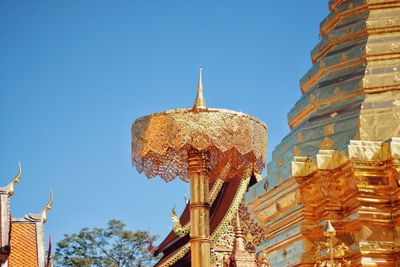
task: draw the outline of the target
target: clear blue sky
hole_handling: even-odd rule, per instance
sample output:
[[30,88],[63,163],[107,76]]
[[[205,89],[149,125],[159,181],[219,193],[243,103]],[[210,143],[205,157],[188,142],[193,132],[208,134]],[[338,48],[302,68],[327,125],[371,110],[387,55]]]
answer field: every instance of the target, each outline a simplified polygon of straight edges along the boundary
[[203,64],[205,96],[208,106],[231,109],[248,113],[265,121],[269,127],[268,154],[289,130],[287,125],[286,114],[300,96],[298,81],[311,66],[310,51],[318,43],[319,23],[328,13],[328,0],[234,1],[151,0],[23,1],[2,0],[0,5],[0,185],[5,186],[17,172],[17,161],[21,161],[24,173],[13,197],[11,209],[14,216],[20,217],[27,213],[40,211],[48,199],[48,191],[52,187],[55,195],[54,208],[46,225],[46,233],[57,241],[66,233],[76,232],[83,227],[103,226],[110,218],[122,219],[130,229],[147,229],[163,238],[171,228],[170,212],[175,202],[180,212],[184,205],[184,191],[188,192],[188,185],[178,179],[168,184],[158,178],[150,181],[131,167],[130,152],[130,127],[137,117],[162,110],[181,107],[191,107],[195,96],[199,64]]

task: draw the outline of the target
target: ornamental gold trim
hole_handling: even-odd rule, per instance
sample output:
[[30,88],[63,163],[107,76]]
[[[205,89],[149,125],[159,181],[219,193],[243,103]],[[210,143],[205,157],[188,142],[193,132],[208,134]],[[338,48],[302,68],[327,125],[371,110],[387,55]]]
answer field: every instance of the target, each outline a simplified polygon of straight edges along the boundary
[[250,180],[248,176],[247,178],[241,180],[241,182],[237,191],[229,208],[221,222],[211,236],[211,240],[212,242],[216,242],[222,235],[226,230],[232,220],[236,214],[238,208],[245,194]]

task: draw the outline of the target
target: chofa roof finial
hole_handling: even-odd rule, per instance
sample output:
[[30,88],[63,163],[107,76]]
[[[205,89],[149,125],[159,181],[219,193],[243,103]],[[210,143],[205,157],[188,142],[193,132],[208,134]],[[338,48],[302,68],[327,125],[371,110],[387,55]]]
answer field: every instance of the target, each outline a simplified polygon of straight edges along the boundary
[[206,109],[206,106],[205,101],[203,95],[202,75],[202,70],[203,70],[201,65],[200,64],[199,75],[199,79],[198,83],[196,101],[195,99],[194,107],[192,108],[197,109]]
[[41,216],[41,220],[44,224],[47,220],[47,211],[51,209],[52,208],[53,200],[53,193],[51,189],[50,192],[50,199],[49,201],[44,208],[40,215],[41,215],[40,218]]
[[36,214],[31,214],[25,215],[25,219],[26,219],[33,222],[39,222],[46,223],[47,219],[47,211],[51,209],[52,209],[53,199],[53,193],[51,189],[50,192],[50,198],[48,202],[40,213]]
[[17,174],[13,179],[7,186],[8,190],[8,195],[11,196],[14,194],[14,185],[15,183],[19,183],[20,182],[20,178],[22,174],[22,171],[20,162],[18,160],[18,172]]

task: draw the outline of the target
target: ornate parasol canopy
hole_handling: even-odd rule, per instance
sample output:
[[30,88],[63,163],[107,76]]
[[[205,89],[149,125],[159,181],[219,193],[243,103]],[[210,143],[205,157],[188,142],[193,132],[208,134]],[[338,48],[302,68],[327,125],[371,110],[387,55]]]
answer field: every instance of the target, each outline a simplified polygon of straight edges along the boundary
[[156,113],[136,119],[132,127],[132,160],[139,173],[143,172],[149,179],[158,176],[169,182],[178,176],[185,181],[189,181],[188,166],[188,150],[193,149],[209,151],[210,159],[210,178],[227,180],[233,177],[242,176],[247,172],[260,173],[264,167],[265,163],[267,126],[261,121],[246,114],[224,109],[212,109],[206,108],[203,96],[201,69],[198,87],[198,92],[194,107],[190,109],[179,109]]
[[185,181],[190,181],[190,235],[191,265],[195,267],[210,267],[210,223],[209,212],[210,208],[209,195],[209,181],[217,179],[226,180],[236,177],[242,177],[246,179],[253,173],[260,173],[265,165],[266,139],[267,128],[264,123],[248,115],[224,109],[208,109],[204,101],[202,81],[202,70],[200,66],[200,75],[196,100],[193,109],[177,109],[154,114],[137,119],[132,126],[132,160],[139,173],[144,172],[147,177],[151,178],[159,176],[168,182],[178,176]]

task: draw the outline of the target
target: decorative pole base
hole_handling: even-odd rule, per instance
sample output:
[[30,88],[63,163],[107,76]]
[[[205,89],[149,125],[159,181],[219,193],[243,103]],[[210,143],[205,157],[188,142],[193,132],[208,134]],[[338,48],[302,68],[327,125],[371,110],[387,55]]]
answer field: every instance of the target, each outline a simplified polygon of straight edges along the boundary
[[210,239],[209,216],[210,205],[209,204],[209,182],[210,160],[209,152],[202,150],[193,149],[189,151],[188,159],[190,182],[190,214],[191,226],[190,230],[191,244],[191,266],[198,267],[210,267]]

